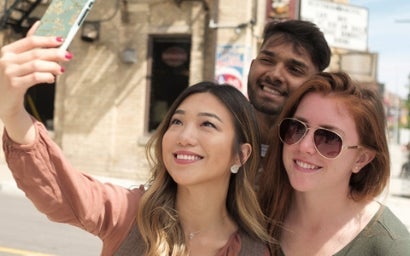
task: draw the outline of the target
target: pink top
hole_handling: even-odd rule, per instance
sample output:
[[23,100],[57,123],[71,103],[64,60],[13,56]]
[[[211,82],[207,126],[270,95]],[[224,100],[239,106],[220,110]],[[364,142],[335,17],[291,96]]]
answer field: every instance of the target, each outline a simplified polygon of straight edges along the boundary
[[[3,146],[7,162],[18,186],[34,204],[38,210],[45,214],[52,221],[70,224],[85,230],[99,237],[103,242],[102,255],[113,255],[127,237],[135,220],[140,198],[144,192],[143,188],[127,189],[123,187],[101,182],[86,174],[79,172],[73,168],[63,155],[61,149],[49,138],[47,130],[41,123],[35,121],[36,137],[35,142],[29,145],[21,145],[12,141],[5,130],[3,136]],[[241,239],[239,232],[235,232],[224,247],[220,250],[217,256],[237,256],[241,248]]]

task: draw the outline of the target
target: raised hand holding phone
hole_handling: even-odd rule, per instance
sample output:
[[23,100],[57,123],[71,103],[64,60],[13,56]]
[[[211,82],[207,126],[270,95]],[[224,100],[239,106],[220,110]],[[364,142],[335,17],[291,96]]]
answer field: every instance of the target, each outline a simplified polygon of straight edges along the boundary
[[45,13],[41,19],[41,22],[39,27],[34,34],[44,36],[58,36],[64,38],[64,42],[59,48],[66,50],[91,9],[95,1],[96,0],[53,0],[50,4]]

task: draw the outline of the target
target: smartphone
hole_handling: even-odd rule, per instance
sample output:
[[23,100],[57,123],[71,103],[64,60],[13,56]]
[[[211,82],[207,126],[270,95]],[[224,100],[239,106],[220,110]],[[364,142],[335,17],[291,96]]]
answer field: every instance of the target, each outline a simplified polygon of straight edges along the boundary
[[64,38],[64,42],[59,48],[66,50],[73,39],[76,33],[84,21],[86,17],[90,11],[95,1],[96,0],[52,0],[46,11],[40,21],[40,25],[34,34],[44,36],[60,36]]

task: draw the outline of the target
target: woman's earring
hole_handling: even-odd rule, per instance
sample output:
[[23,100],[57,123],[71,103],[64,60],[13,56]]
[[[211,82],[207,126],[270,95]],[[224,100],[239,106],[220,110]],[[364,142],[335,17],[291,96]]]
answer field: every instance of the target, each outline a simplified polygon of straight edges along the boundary
[[231,173],[235,173],[236,174],[241,166],[237,164],[233,164],[235,165],[232,165],[230,169]]

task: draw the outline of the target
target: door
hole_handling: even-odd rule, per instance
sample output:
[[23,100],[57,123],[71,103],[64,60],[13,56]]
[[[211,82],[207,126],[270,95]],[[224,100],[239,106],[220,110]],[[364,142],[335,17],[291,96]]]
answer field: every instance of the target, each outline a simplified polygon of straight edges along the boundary
[[186,88],[188,87],[189,79],[189,71],[191,44],[190,36],[184,35],[186,36],[152,36],[150,39],[151,71],[151,77],[150,100],[148,124],[148,131],[150,132],[156,129],[171,105],[179,94]]

